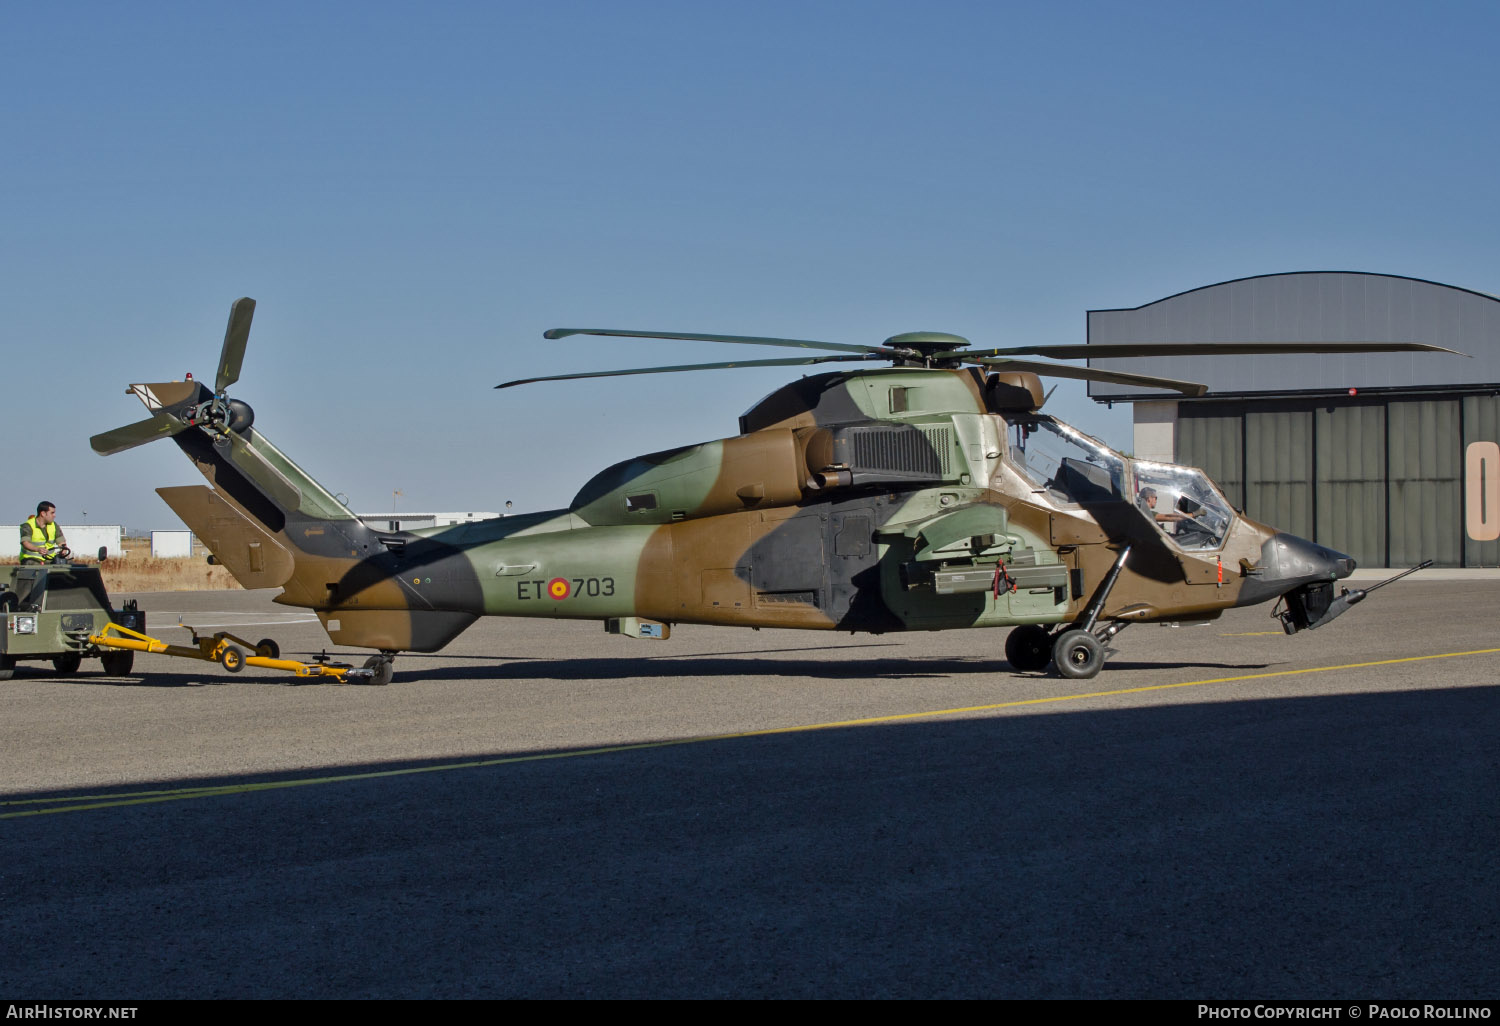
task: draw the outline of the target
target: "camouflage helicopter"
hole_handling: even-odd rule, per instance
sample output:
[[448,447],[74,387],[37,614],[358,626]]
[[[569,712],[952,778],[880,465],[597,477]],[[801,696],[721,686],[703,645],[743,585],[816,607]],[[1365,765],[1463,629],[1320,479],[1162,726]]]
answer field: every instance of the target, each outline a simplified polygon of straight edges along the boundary
[[1025,359],[1220,354],[1448,350],[1416,343],[1236,343],[1025,346],[974,351],[959,335],[914,331],[872,346],[747,336],[596,329],[553,329],[549,340],[578,334],[707,341],[800,349],[797,357],[566,374],[504,382],[499,389],[542,381],[753,366],[861,365],[811,374],[774,391],[741,415],[738,435],[625,460],[594,475],[565,509],[411,531],[380,531],[364,522],[253,427],[254,410],[225,392],[239,377],[255,304],[246,297],[233,303],[213,389],[193,380],[128,386],[152,413],[147,419],[91,438],[92,448],[105,455],[170,436],[209,482],[157,491],[245,588],[283,588],[275,602],[314,609],[334,644],[378,650],[366,663],[377,683],[389,683],[396,653],[440,650],[482,615],[593,619],[630,638],[666,639],[674,623],[874,632],[1006,627],[1005,657],[1015,670],[1089,679],[1103,668],[1110,638],[1132,623],[1213,619],[1229,608],[1276,600],[1287,633],[1325,625],[1364,595],[1333,588],[1355,568],[1352,558],[1261,524],[1238,513],[1200,469],[1129,458],[1044,412],[1040,375],[1156,386],[1201,396],[1206,386],[1184,381]]

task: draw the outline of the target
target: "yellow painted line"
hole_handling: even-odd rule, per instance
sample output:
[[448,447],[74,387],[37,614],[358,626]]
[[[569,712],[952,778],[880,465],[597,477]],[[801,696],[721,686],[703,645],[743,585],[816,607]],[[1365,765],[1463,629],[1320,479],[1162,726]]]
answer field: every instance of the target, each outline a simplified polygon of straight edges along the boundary
[[391,770],[252,783],[102,795],[0,801],[0,807],[78,802],[86,804],[70,804],[57,807],[0,813],[0,819],[6,819],[65,812],[154,803],[195,798],[234,795],[296,787],[377,779],[431,772],[480,768],[539,761],[651,749],[751,735],[721,735],[629,744],[563,752],[545,753]]
[[0,813],[0,819],[6,819],[209,797],[228,796],[299,787],[390,778],[425,773],[484,768],[550,760],[649,750],[683,745],[917,720],[1201,686],[1500,653],[1500,648],[1485,649],[1328,666],[1275,671],[1168,684],[1149,685],[1105,691],[1067,694],[973,706],[888,715],[649,742],[643,742],[551,753],[541,753],[390,770],[250,783],[134,792],[118,794],[7,800],[0,801],[0,808],[22,806],[52,806]]

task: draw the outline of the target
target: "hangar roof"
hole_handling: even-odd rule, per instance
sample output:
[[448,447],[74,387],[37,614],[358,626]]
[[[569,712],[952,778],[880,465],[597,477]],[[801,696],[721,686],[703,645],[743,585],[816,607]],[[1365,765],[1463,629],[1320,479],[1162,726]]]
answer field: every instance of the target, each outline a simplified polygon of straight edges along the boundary
[[[1319,271],[1283,273],[1236,279],[1183,292],[1136,308],[1088,311],[1088,343],[1187,342],[1407,341],[1434,344],[1469,354],[1473,359],[1434,353],[1230,357],[1178,356],[1137,359],[1089,359],[1090,366],[1203,382],[1210,387],[1205,399],[1242,396],[1344,394],[1353,386],[1361,391],[1453,388],[1472,390],[1500,386],[1500,298],[1431,281],[1388,274]],[[1100,401],[1131,401],[1162,398],[1183,399],[1180,393],[1091,381],[1088,395]]]

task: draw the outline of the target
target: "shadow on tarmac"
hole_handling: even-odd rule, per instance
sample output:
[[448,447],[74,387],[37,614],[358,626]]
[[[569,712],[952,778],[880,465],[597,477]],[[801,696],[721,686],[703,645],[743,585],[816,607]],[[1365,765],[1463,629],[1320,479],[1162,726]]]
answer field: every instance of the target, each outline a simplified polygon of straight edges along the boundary
[[[2,978],[11,997],[848,997],[1483,998],[1500,991],[1499,845],[1500,688],[1485,686],[910,722],[577,753],[486,752],[467,760],[328,767],[311,772],[169,783],[166,788],[218,788],[204,797],[19,817],[15,813],[97,804],[79,795],[11,795],[0,808],[0,900],[10,937]],[[317,778],[343,779],[260,791],[252,785]],[[162,789],[141,783],[106,794]]]
[[[403,669],[403,658],[398,656],[392,686],[421,681],[511,681],[702,677],[783,676],[832,680],[865,679],[917,679],[989,673],[1024,678],[1044,678],[1050,674],[1016,672],[1001,658],[987,656],[838,659],[787,659],[780,650],[709,654],[678,654],[646,657],[553,659],[521,656],[452,656],[450,666]],[[330,678],[300,677],[252,668],[234,675],[215,664],[204,662],[189,672],[151,670],[150,674],[116,677],[84,671],[68,677],[45,673],[41,667],[16,666],[17,679],[51,683],[121,687],[194,687],[239,684],[290,686],[339,686]],[[1111,670],[1199,670],[1256,671],[1273,665],[1267,662],[1239,663],[1204,660],[1125,660],[1109,662],[1098,680],[1104,685]],[[287,658],[310,660],[315,653],[286,653]],[[364,658],[336,657],[360,667]],[[430,660],[434,656],[422,655],[411,658]]]

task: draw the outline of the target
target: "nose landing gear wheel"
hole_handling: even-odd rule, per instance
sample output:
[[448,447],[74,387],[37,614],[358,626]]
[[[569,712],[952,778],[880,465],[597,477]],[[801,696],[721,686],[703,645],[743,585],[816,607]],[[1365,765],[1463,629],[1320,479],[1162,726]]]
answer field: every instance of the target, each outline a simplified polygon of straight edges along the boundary
[[1102,643],[1087,630],[1075,629],[1063,632],[1057,639],[1053,649],[1053,661],[1060,675],[1070,679],[1090,679],[1098,674],[1105,661],[1105,653]]

